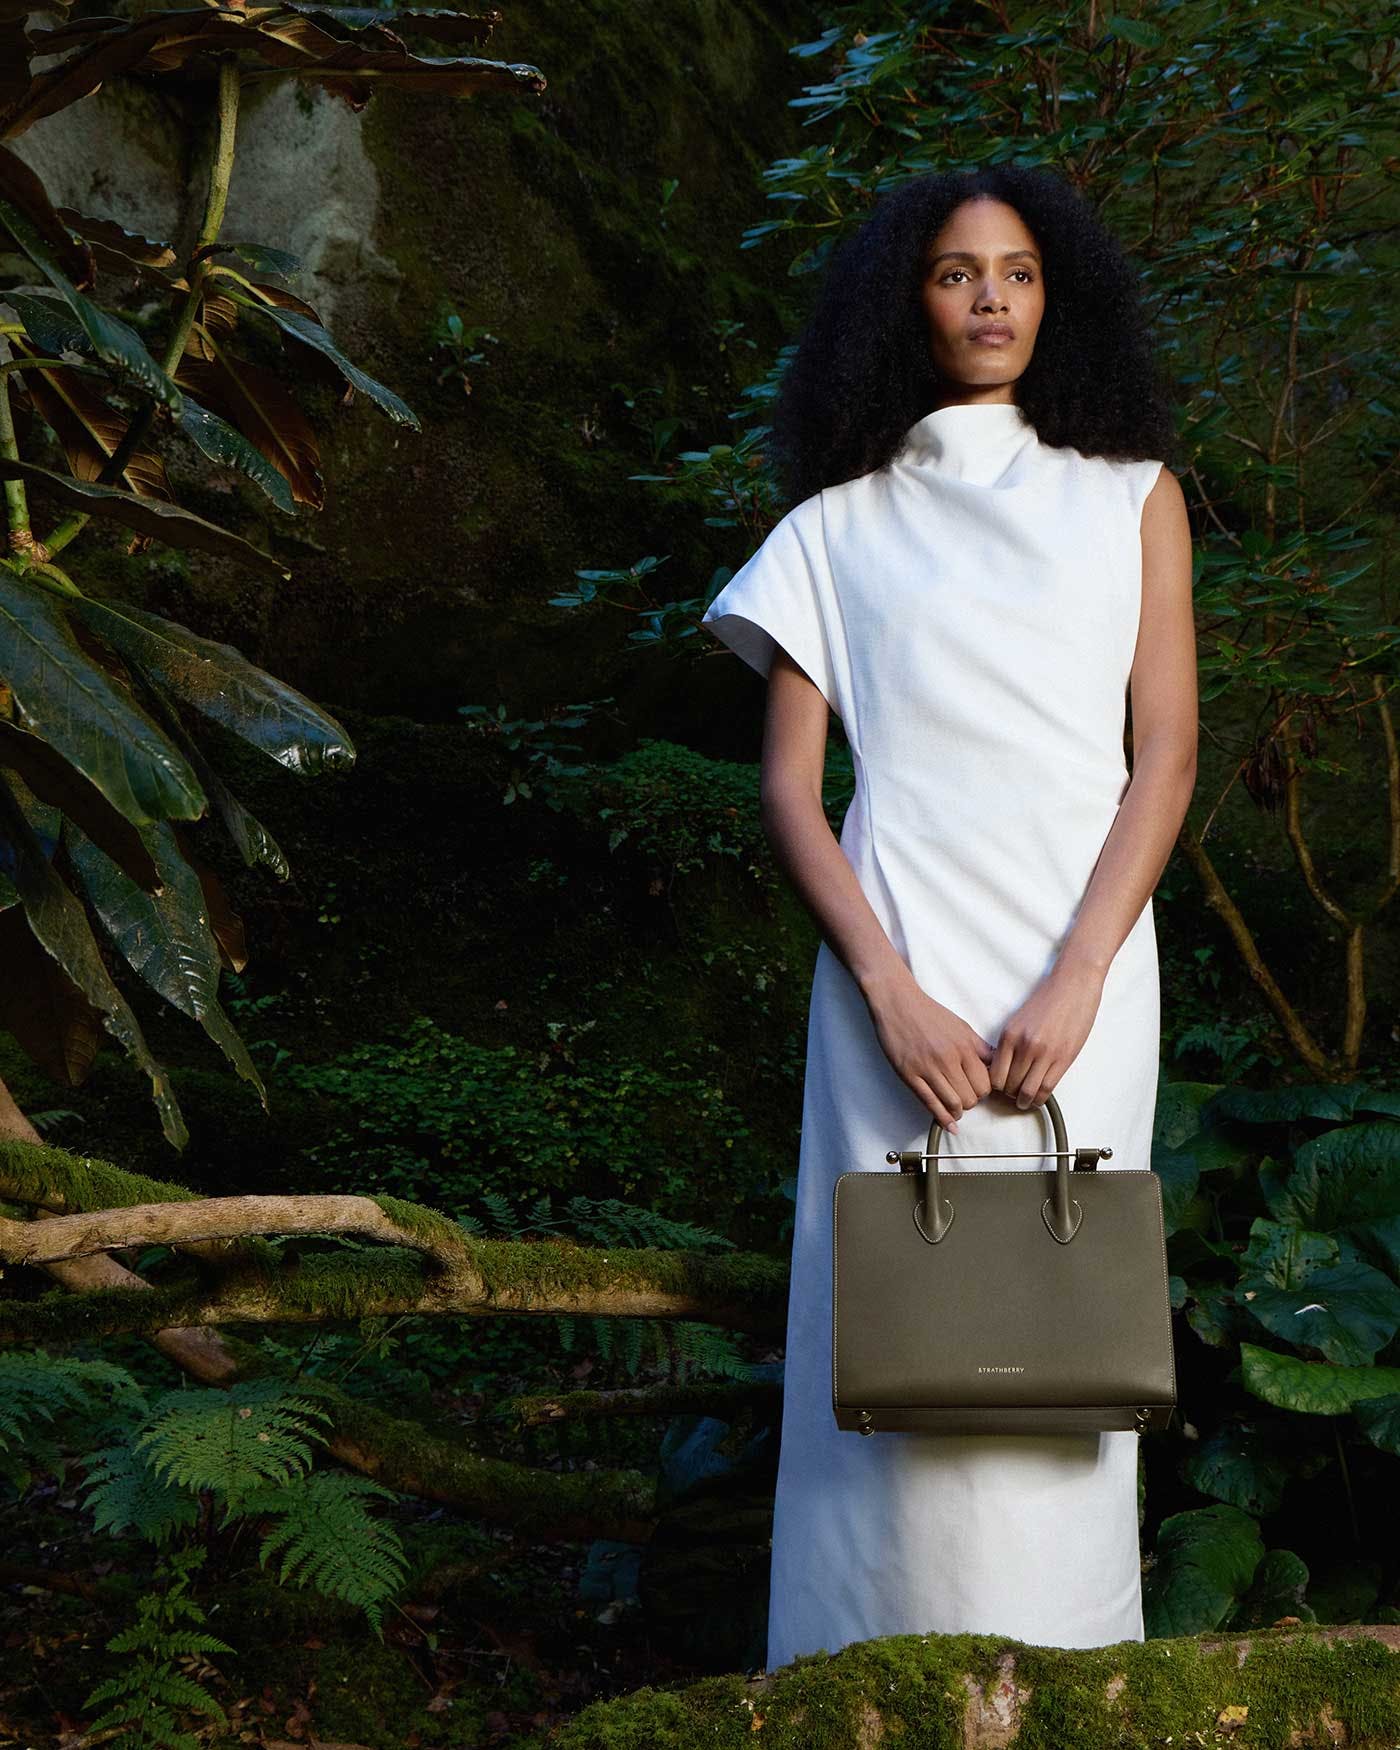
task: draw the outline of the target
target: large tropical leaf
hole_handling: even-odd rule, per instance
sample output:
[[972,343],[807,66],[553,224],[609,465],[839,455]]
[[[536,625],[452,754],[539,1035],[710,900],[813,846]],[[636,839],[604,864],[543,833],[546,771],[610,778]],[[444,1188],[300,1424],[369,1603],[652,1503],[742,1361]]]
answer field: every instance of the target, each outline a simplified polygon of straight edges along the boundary
[[41,179],[27,163],[5,147],[0,146],[0,196],[18,212],[41,240],[52,259],[67,277],[84,287],[91,285],[94,277],[94,264],[92,254],[86,243],[74,236],[53,207]]
[[27,214],[0,193],[0,226],[9,231],[19,246],[65,299],[87,334],[97,354],[117,375],[178,413],[181,392],[149,352],[137,332],[83,295],[64,271],[56,251]]
[[1400,1393],[1400,1367],[1340,1366],[1325,1362],[1311,1362],[1242,1342],[1240,1349],[1240,1377],[1247,1391],[1276,1407],[1304,1414],[1343,1415],[1361,1401]]
[[153,893],[159,887],[159,876],[149,851],[133,823],[119,812],[84,775],[44,740],[0,718],[0,766],[17,770],[34,796],[76,821],[84,830],[143,890]]
[[0,980],[0,1030],[8,1031],[33,1062],[56,1083],[72,1089],[82,1085],[90,1074],[102,1039],[103,1015],[36,938],[15,889],[16,904],[0,911],[0,962],[5,974]]
[[184,1149],[189,1135],[166,1070],[154,1059],[133,1013],[108,974],[82,905],[50,864],[11,784],[0,774],[0,830],[15,854],[14,882],[21,894],[28,923],[37,939],[94,1006],[102,1012],[104,1025],[148,1074],[165,1135],[176,1149]]
[[1236,1507],[1221,1503],[1174,1514],[1164,1519],[1157,1533],[1156,1560],[1143,1581],[1143,1601],[1148,1635],[1155,1639],[1192,1635],[1225,1625],[1250,1588],[1265,1552],[1256,1520]]
[[[52,590],[0,566],[0,666],[26,723],[92,782],[121,814],[138,826],[161,818],[199,818],[208,801],[191,766],[116,680],[83,651],[64,612],[66,601]],[[77,607],[85,598],[73,597],[69,605]]]
[[160,685],[292,770],[311,777],[325,770],[349,769],[355,752],[343,727],[298,691],[253,665],[234,646],[207,639],[174,622],[126,603],[118,609],[85,597],[76,606],[89,626]]
[[[117,450],[130,424],[129,416],[114,409],[72,366],[35,365],[23,370],[23,385],[33,406],[58,439],[74,478],[96,482]],[[141,443],[130,453],[120,477],[125,488],[135,494],[173,502],[174,496],[162,457],[149,443]],[[11,341],[18,358],[36,356],[21,340]]]
[[48,287],[28,286],[21,288],[9,287],[0,292],[0,302],[12,306],[29,337],[41,353],[57,355],[68,353],[81,354],[94,352],[90,337],[68,303],[59,293]]
[[[233,425],[185,393],[179,422],[181,429],[209,459],[219,465],[236,469],[256,484],[287,514],[295,514],[294,495],[286,477]],[[177,372],[177,379],[187,388],[183,373]]]
[[209,925],[218,947],[223,965],[230,970],[241,972],[248,963],[247,941],[241,918],[234,912],[226,890],[218,875],[193,852],[188,829],[171,822],[171,829],[180,853],[198,877],[203,891]]
[[64,842],[90,901],[120,953],[159,995],[198,1022],[225,1054],[239,1075],[253,1084],[265,1110],[270,1110],[265,1086],[246,1048],[218,1001],[221,951],[209,924],[202,885],[197,873],[184,859],[169,822],[158,822],[142,829],[143,838],[162,876],[162,890],[156,897],[143,892],[70,821],[64,825]]
[[[171,703],[158,692],[152,692],[153,708],[158,712],[170,738],[179,747],[194,769],[232,841],[249,868],[258,865],[267,866],[282,882],[290,878],[289,862],[272,836],[231,791],[197,744],[186,732]],[[219,916],[219,908],[215,907],[212,915]],[[230,962],[239,970],[236,958]]]
[[276,322],[284,331],[320,352],[331,361],[353,387],[359,390],[397,422],[421,431],[419,419],[401,398],[348,360],[322,325],[308,316],[300,309],[284,307],[282,303],[250,295],[241,289],[234,289],[228,294],[237,302]]
[[362,108],[377,89],[391,84],[456,97],[491,90],[542,92],[547,82],[536,66],[472,57],[417,57],[397,45],[376,49],[345,42],[322,24],[277,6],[239,12],[203,8],[162,10],[134,20],[101,17],[76,20],[50,30],[30,30],[30,39],[40,53],[67,57],[35,75],[0,110],[0,137],[15,136],[43,117],[58,112],[120,74],[176,72],[194,57],[220,52],[266,64],[298,77],[321,81],[357,108]]
[[[283,382],[272,371],[226,352],[211,340],[205,343],[211,356],[204,359],[186,351],[177,368],[176,379],[242,438],[262,467],[282,477],[293,499],[319,510],[324,504],[324,486],[320,470],[319,442],[313,427]],[[253,476],[255,464],[247,454],[231,449],[227,458]],[[182,422],[182,427],[203,446],[201,435]],[[259,480],[271,494],[272,488]]]
[[151,239],[130,231],[110,218],[90,216],[65,206],[54,210],[66,228],[88,242],[129,263],[161,268],[173,266],[176,261],[175,249],[167,242]]
[[1259,1171],[1260,1186],[1270,1214],[1277,1218],[1323,1234],[1358,1229],[1366,1224],[1400,1215],[1400,1124],[1384,1119],[1337,1126],[1298,1146],[1288,1170],[1273,1161]]
[[281,0],[281,9],[297,12],[333,30],[345,32],[373,31],[397,42],[404,35],[417,31],[441,41],[485,43],[491,36],[498,14],[474,14],[439,8],[382,9],[373,7],[340,7],[322,4],[317,0]]
[[63,504],[82,513],[115,520],[145,535],[173,546],[215,553],[247,564],[259,572],[287,579],[292,574],[285,564],[243,538],[180,507],[93,482],[78,480],[45,468],[0,456],[0,478],[16,478],[43,488]]
[[[187,351],[175,376],[182,393],[182,406],[177,417],[180,430],[215,464],[236,468],[254,482],[284,511],[294,512],[294,499],[283,471],[272,463],[282,457],[276,450],[272,461],[224,416],[182,391],[209,384],[211,404],[220,392],[220,379]],[[60,297],[47,289],[27,288],[0,292],[0,302],[9,303],[23,324],[28,342],[45,356],[72,356],[68,376],[93,349],[86,332]],[[300,448],[294,452],[289,435],[284,435],[282,449],[302,470],[295,483],[304,483],[308,466],[313,490],[298,495],[319,508],[323,500],[321,481],[316,469],[317,447],[314,432],[281,384],[269,372],[270,393],[284,410],[284,433],[295,433]],[[228,298],[205,296],[202,319],[217,326],[222,316],[236,320],[236,308]],[[36,373],[24,373],[27,384]]]

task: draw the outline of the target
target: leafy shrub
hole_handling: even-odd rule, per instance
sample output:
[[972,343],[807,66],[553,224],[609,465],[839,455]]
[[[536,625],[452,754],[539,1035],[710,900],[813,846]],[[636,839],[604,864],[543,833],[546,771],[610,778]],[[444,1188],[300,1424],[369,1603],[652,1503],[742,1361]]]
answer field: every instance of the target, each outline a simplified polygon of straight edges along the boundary
[[[1173,1082],[1159,1097],[1153,1165],[1162,1177],[1173,1298],[1200,1347],[1178,1346],[1181,1414],[1188,1439],[1177,1463],[1179,1481],[1212,1504],[1171,1514],[1162,1522],[1144,1591],[1149,1636],[1252,1627],[1284,1613],[1323,1620],[1400,1621],[1400,1607],[1381,1593],[1384,1578],[1365,1529],[1393,1515],[1400,1417],[1400,1094],[1343,1083],[1255,1090]],[[1326,1574],[1314,1577],[1302,1556],[1281,1543],[1297,1536],[1329,1560]],[[1339,1535],[1348,1553],[1332,1561]]]
[[362,1042],[326,1065],[287,1065],[280,1074],[304,1090],[323,1093],[331,1104],[324,1141],[307,1154],[325,1167],[331,1189],[389,1192],[455,1213],[466,1200],[489,1191],[532,1199],[549,1192],[623,1196],[693,1214],[713,1191],[714,1163],[721,1163],[729,1183],[750,1131],[719,1088],[692,1071],[678,1051],[661,1051],[661,1068],[631,1060],[604,1059],[579,1068],[508,1045],[488,1048],[447,1032],[425,1017],[418,1017],[388,1038]]

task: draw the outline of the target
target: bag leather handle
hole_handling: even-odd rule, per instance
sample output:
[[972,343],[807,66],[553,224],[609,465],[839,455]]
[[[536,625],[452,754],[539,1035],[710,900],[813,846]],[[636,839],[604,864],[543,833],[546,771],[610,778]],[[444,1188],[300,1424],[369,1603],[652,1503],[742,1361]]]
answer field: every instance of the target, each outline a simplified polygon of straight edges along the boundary
[[[887,1161],[899,1164],[903,1170],[918,1170],[921,1178],[920,1194],[913,1205],[913,1220],[923,1238],[932,1245],[940,1242],[947,1234],[955,1215],[954,1203],[943,1195],[943,1181],[939,1171],[938,1153],[943,1131],[936,1115],[931,1119],[926,1151],[888,1151]],[[1082,1220],[1082,1205],[1070,1195],[1069,1147],[1062,1113],[1053,1092],[1047,1096],[1043,1106],[1049,1117],[1055,1142],[1056,1180],[1053,1194],[1042,1202],[1042,1217],[1051,1236],[1061,1243],[1071,1242]],[[1097,1167],[1098,1158],[1111,1158],[1111,1148],[1081,1148],[1074,1151],[1076,1169]]]

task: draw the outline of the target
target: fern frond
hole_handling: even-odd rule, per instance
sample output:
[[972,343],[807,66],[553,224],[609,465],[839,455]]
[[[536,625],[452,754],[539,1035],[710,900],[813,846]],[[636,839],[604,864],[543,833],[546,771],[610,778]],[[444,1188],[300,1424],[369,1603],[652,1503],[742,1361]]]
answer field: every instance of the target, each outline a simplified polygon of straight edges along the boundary
[[136,1437],[136,1446],[156,1474],[191,1490],[211,1489],[223,1496],[231,1511],[246,1490],[268,1482],[286,1482],[305,1473],[312,1460],[310,1441],[325,1442],[325,1430],[313,1427],[312,1418],[331,1421],[330,1411],[309,1391],[292,1392],[287,1383],[273,1378],[238,1382],[226,1389],[216,1387],[170,1390],[155,1402],[149,1422]]
[[595,1200],[580,1194],[571,1197],[566,1207],[568,1223],[581,1241],[593,1243],[667,1249],[700,1250],[707,1246],[734,1249],[735,1242],[717,1231],[694,1223],[674,1219],[649,1208],[613,1198]]
[[63,1412],[88,1411],[106,1406],[100,1394],[110,1392],[119,1404],[145,1403],[140,1388],[128,1370],[102,1360],[81,1360],[37,1352],[0,1354],[0,1450],[19,1447],[33,1440],[35,1422],[51,1422]]
[[174,1669],[175,1658],[198,1660],[211,1651],[231,1653],[235,1650],[208,1632],[173,1627],[180,1616],[201,1625],[205,1619],[202,1607],[187,1593],[194,1570],[203,1564],[207,1554],[201,1546],[191,1546],[160,1557],[153,1580],[166,1580],[165,1588],[143,1593],[137,1601],[138,1620],[106,1641],[106,1650],[128,1655],[117,1674],[99,1684],[89,1694],[84,1705],[89,1708],[105,1700],[114,1704],[88,1727],[89,1735],[110,1733],[116,1750],[199,1750],[199,1737],[180,1728],[175,1710],[205,1714],[227,1729],[229,1721],[221,1705],[193,1674]]
[[505,1196],[493,1191],[486,1191],[481,1194],[481,1201],[485,1206],[495,1228],[509,1235],[513,1235],[518,1231],[513,1206]]
[[744,1381],[763,1377],[761,1369],[744,1358],[730,1333],[712,1325],[691,1321],[675,1321],[672,1330],[677,1357],[686,1364],[680,1371],[686,1379],[697,1372],[717,1374],[725,1378]]
[[178,1489],[158,1476],[129,1442],[105,1448],[83,1459],[87,1474],[83,1506],[92,1514],[95,1530],[120,1534],[128,1530],[160,1546],[168,1542],[177,1529],[197,1523],[199,1509],[196,1495]]
[[279,1581],[305,1586],[363,1609],[376,1632],[383,1638],[380,1605],[402,1587],[408,1561],[395,1528],[369,1512],[369,1497],[396,1500],[395,1492],[359,1475],[335,1471],[318,1471],[280,1488],[262,1488],[244,1498],[243,1509],[250,1513],[271,1513],[281,1516],[260,1544],[260,1562],[265,1566],[280,1554]]
[[[166,1709],[153,1707],[142,1711],[138,1730],[119,1732],[113,1742],[118,1746],[161,1746],[163,1750],[203,1750],[199,1736],[178,1729],[174,1718]],[[131,1722],[131,1713],[115,1707],[94,1721],[87,1730],[90,1736]]]

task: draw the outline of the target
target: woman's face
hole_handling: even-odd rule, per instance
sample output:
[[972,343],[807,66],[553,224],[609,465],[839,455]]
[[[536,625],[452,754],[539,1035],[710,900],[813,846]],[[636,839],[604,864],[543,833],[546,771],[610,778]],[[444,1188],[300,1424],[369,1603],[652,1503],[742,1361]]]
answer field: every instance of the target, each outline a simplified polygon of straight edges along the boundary
[[[922,302],[928,319],[931,361],[939,377],[940,400],[1013,400],[1012,386],[1028,367],[1045,304],[1042,264],[1034,237],[1013,206],[986,195],[961,203],[926,247]],[[1010,333],[1006,338],[978,339],[979,331],[993,326]]]

